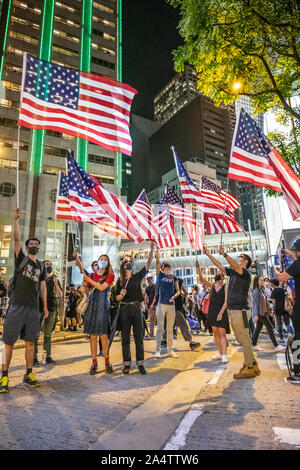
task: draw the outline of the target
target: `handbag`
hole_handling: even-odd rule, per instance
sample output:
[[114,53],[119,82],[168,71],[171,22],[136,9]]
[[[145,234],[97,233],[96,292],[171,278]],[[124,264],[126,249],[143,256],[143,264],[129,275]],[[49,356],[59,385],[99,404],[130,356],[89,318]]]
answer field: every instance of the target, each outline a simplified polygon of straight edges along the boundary
[[293,308],[293,302],[291,297],[287,294],[285,295],[284,306],[284,310],[288,312],[290,316],[291,314],[292,316]]
[[80,315],[85,315],[89,302],[91,296],[95,289],[95,286],[91,291],[89,295],[87,296],[84,295],[80,300],[77,305],[76,310]]
[[211,296],[207,295],[203,298],[202,303],[202,313],[204,314],[208,314],[210,302],[210,297]]

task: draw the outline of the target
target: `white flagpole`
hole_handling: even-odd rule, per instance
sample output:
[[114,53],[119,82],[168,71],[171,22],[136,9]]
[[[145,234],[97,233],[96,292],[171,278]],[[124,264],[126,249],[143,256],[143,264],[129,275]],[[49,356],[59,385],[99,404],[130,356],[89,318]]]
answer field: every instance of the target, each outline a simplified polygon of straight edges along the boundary
[[[227,179],[227,184],[225,200],[224,204],[223,217],[223,231],[224,231],[225,219],[225,213],[227,202],[227,197],[229,186],[229,179]],[[220,244],[222,247],[223,241],[223,234],[224,232],[222,232],[221,235],[221,239]]]
[[17,162],[16,181],[16,192],[17,206],[18,210],[20,208],[19,188],[19,171],[20,153],[20,126],[18,126],[17,141],[18,139],[17,148]]

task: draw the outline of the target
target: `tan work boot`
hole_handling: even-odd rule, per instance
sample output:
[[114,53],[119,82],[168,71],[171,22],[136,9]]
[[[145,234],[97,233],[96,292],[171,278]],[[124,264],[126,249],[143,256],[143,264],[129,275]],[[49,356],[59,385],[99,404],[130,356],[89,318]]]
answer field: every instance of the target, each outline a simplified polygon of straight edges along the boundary
[[256,376],[256,374],[253,367],[251,368],[250,368],[247,366],[246,366],[242,368],[239,373],[233,375],[235,376],[232,376],[236,379],[242,379],[251,378],[255,378]]
[[253,368],[256,375],[260,375],[261,373],[261,372],[256,361],[253,363]]

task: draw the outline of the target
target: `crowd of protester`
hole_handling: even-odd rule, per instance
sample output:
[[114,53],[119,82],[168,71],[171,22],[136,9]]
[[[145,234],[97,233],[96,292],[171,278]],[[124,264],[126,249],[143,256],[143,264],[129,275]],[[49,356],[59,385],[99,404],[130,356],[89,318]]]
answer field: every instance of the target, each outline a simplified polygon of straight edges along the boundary
[[[104,357],[105,372],[110,374],[114,371],[108,354],[115,334],[120,333],[123,359],[123,374],[129,374],[132,363],[130,344],[132,329],[135,346],[135,356],[139,372],[143,375],[147,373],[144,363],[144,338],[156,339],[155,359],[162,355],[162,346],[166,346],[168,357],[178,358],[173,346],[179,330],[192,351],[200,348],[200,342],[193,340],[201,331],[213,336],[216,352],[212,360],[228,363],[228,334],[233,333],[243,352],[244,362],[239,372],[233,375],[235,379],[254,378],[261,373],[254,352],[263,350],[257,343],[264,326],[276,353],[286,349],[285,336],[290,335],[299,340],[300,239],[295,242],[293,252],[286,251],[295,261],[286,272],[281,273],[275,269],[275,277],[271,279],[250,275],[251,258],[246,254],[240,254],[237,260],[230,257],[221,245],[219,254],[224,257],[226,267],[204,247],[203,252],[218,269],[213,282],[206,279],[201,264],[196,261],[196,270],[200,285],[194,285],[189,293],[183,280],[174,276],[170,263],[161,262],[158,247],[155,254],[156,279],[151,275],[147,276],[154,254],[155,245],[151,244],[147,264],[136,272],[134,268],[134,257],[125,257],[120,266],[120,277],[116,279],[109,257],[105,253],[91,264],[91,273],[87,271],[78,255],[74,253],[77,265],[83,276],[82,284],[76,288],[73,284],[67,286],[64,300],[61,285],[50,260],[40,261],[36,258],[41,244],[37,238],[31,238],[25,242],[26,254],[22,248],[19,226],[20,211],[14,210],[15,273],[9,284],[0,279],[1,318],[5,317],[3,333],[3,341],[5,345],[0,392],[8,392],[8,371],[13,352],[13,346],[18,338],[25,339],[25,352],[26,372],[23,380],[29,386],[37,388],[40,384],[32,369],[40,365],[38,358],[38,337],[43,331],[43,363],[56,364],[51,354],[51,338],[57,324],[68,331],[77,331],[80,327],[89,338],[91,358],[90,375],[98,374],[98,355]],[[296,363],[293,376],[288,377],[291,382],[300,382],[300,370]],[[286,286],[286,281],[292,277],[295,281],[295,297]]]

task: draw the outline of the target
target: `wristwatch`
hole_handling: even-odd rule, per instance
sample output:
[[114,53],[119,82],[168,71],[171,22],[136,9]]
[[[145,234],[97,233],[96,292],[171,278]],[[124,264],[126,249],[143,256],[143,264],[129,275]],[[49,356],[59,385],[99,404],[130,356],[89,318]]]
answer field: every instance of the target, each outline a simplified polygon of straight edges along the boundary
[[226,253],[224,253],[223,256],[225,258],[229,255]]

